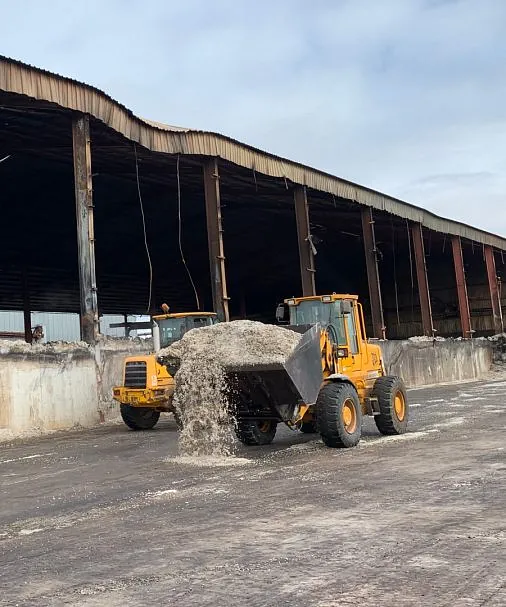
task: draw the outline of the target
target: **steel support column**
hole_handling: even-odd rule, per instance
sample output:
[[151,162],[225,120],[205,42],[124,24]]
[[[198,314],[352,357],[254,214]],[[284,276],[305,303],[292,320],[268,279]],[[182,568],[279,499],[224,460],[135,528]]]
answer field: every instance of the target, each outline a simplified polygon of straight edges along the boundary
[[494,330],[496,334],[503,333],[503,321],[501,303],[501,299],[497,275],[493,249],[488,245],[484,245],[484,255],[485,259],[492,309]]
[[308,204],[307,199],[306,188],[302,186],[297,186],[294,190],[294,196],[298,243],[302,289],[303,296],[311,296],[316,295],[315,282],[315,272],[313,247],[311,241]]
[[22,275],[22,286],[23,306],[24,328],[25,339],[26,343],[32,344],[33,339],[32,333],[31,318],[31,312],[30,295],[28,277],[28,272],[26,268],[23,268]]
[[374,221],[371,207],[366,207],[361,210],[362,227],[369,292],[373,331],[373,337],[380,339],[385,339],[386,327],[385,329],[384,317],[381,293],[381,288],[378,265],[374,225]]
[[411,226],[416,270],[419,298],[421,310],[422,324],[422,328],[424,335],[433,337],[434,333],[429,287],[424,248],[422,224],[416,223]]
[[229,321],[229,313],[225,264],[221,210],[219,179],[219,170],[217,158],[212,158],[205,162],[203,170],[204,174],[204,183],[208,241],[212,292],[214,310],[221,321]]
[[462,335],[464,338],[468,338],[472,337],[471,321],[466,281],[463,260],[463,256],[461,240],[459,236],[453,235],[452,238],[452,247],[455,272],[460,316]]
[[77,228],[78,262],[80,291],[81,325],[81,338],[88,343],[92,344],[96,342],[99,331],[99,323],[96,280],[94,238],[94,224],[92,190],[91,159],[90,130],[88,115],[82,115],[73,120],[72,128],[73,142],[73,154]]

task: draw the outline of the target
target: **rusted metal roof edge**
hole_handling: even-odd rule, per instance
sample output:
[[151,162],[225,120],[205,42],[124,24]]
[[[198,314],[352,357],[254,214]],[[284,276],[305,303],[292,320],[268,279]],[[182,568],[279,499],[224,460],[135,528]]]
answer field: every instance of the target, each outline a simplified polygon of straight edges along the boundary
[[6,91],[53,103],[63,108],[89,114],[124,136],[155,152],[177,154],[216,156],[235,164],[275,178],[279,178],[364,205],[396,215],[407,220],[421,223],[424,227],[438,232],[455,235],[506,251],[506,239],[463,223],[443,218],[414,205],[301,164],[263,151],[218,133],[184,129],[142,120],[125,107],[98,89],[71,79],[4,57],[0,55],[0,89]]

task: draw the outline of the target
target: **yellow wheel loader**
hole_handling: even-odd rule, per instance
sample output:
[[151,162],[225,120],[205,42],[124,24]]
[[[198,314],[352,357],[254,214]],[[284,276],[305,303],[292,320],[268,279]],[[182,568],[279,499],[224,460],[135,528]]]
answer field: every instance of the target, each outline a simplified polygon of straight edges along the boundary
[[[217,314],[208,312],[191,312],[189,313],[169,313],[153,316],[150,323],[153,337],[154,354],[150,354],[127,357],[124,362],[123,384],[113,388],[113,398],[120,403],[121,416],[126,425],[133,430],[144,430],[153,428],[159,420],[160,412],[172,412],[179,427],[180,423],[176,411],[172,404],[172,399],[175,385],[173,376],[177,367],[172,367],[170,361],[160,360],[157,354],[160,350],[181,339],[185,333],[194,328],[209,326],[218,322]],[[168,311],[168,307],[164,304],[164,309]]]
[[328,295],[287,299],[276,310],[277,320],[286,328],[303,334],[298,346],[283,365],[278,364],[228,369],[233,398],[232,413],[236,421],[236,433],[240,441],[247,445],[262,445],[272,443],[278,423],[283,422],[292,428],[298,428],[303,432],[317,432],[328,447],[354,447],[361,439],[363,415],[373,416],[379,432],[388,436],[406,432],[408,419],[408,405],[405,387],[401,378],[386,375],[379,346],[368,342],[366,335],[363,311],[357,295]]

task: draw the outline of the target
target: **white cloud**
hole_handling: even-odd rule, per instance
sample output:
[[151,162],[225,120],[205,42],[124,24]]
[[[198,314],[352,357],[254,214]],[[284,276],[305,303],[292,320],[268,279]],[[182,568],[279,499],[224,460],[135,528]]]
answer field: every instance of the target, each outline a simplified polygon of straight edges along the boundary
[[98,86],[140,115],[160,121],[222,132],[257,146],[392,194],[445,215],[506,235],[505,189],[506,181],[506,73],[504,27],[506,20],[506,3],[495,0],[331,0],[281,0],[277,2],[236,0],[189,0],[184,3],[158,1],[88,1],[85,6],[64,2],[18,2],[3,8],[2,53]]

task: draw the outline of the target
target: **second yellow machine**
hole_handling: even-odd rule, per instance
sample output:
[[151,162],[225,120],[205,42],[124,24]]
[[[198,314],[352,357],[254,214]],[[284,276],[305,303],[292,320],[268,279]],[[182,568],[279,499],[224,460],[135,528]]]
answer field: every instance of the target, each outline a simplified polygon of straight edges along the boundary
[[152,428],[158,422],[161,412],[172,412],[176,418],[176,422],[180,425],[177,413],[172,404],[172,398],[175,386],[173,377],[176,370],[167,363],[163,364],[158,358],[159,351],[182,338],[184,334],[192,329],[211,325],[218,322],[217,314],[208,312],[191,312],[187,313],[167,313],[151,317],[151,327],[153,339],[154,354],[138,355],[127,357],[124,362],[123,381],[122,385],[113,388],[113,398],[120,403],[120,409],[123,420],[127,426],[134,430],[144,430]]

